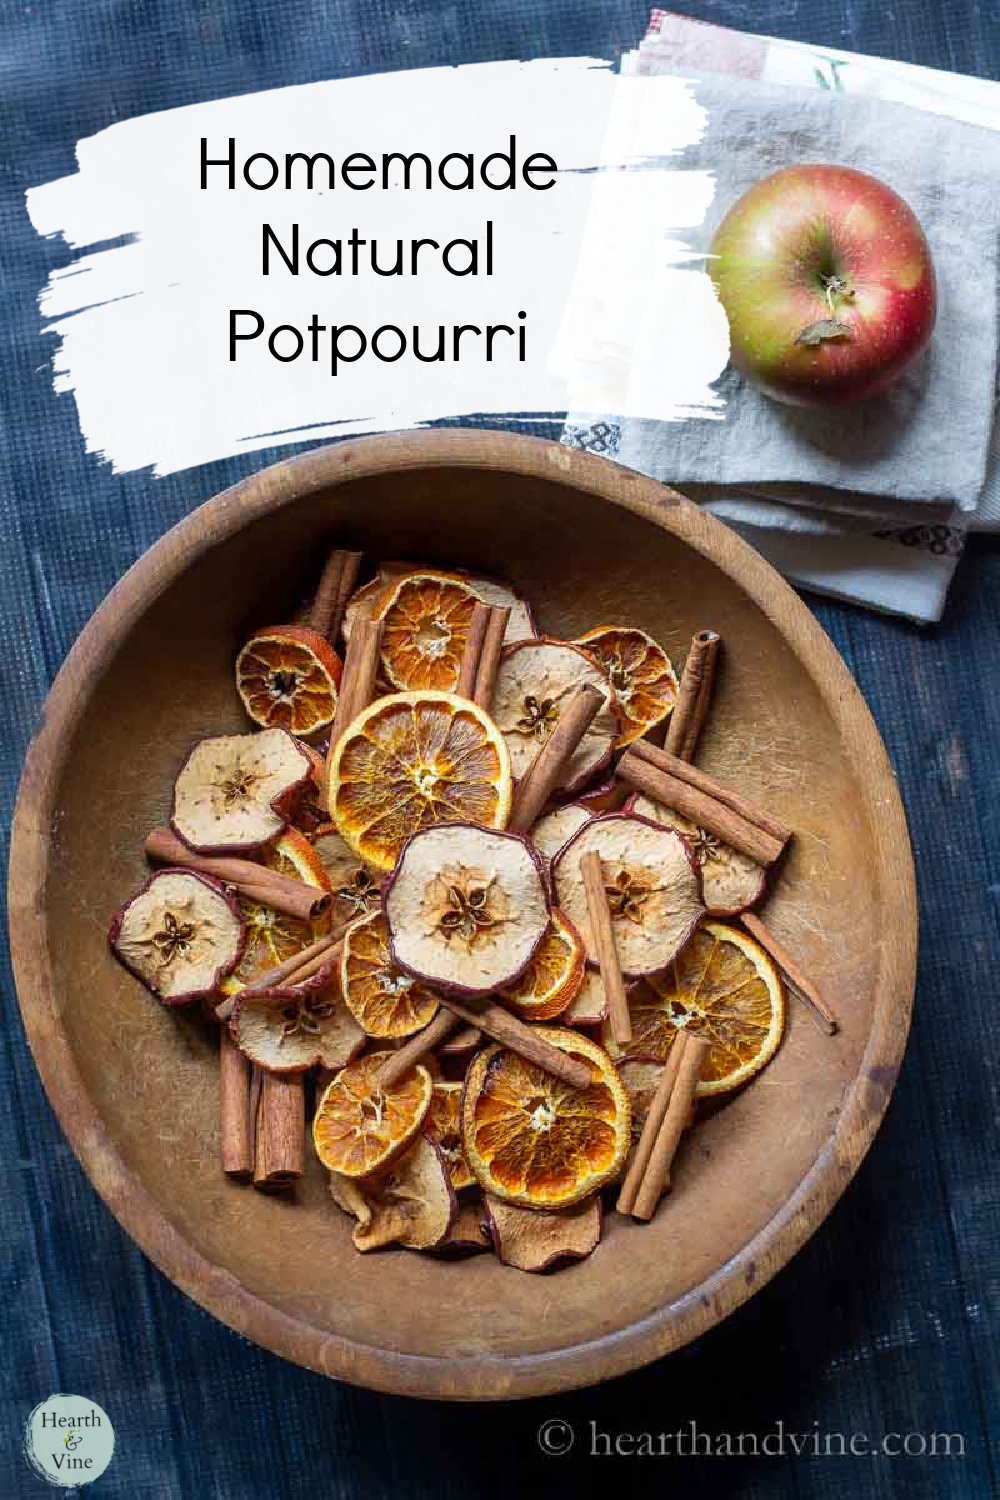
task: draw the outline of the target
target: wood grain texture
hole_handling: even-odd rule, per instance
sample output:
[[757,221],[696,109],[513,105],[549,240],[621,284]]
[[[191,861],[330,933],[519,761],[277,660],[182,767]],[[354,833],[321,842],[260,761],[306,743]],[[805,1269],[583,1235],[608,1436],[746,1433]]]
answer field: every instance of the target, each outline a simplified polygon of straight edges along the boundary
[[[912,1000],[916,936],[913,872],[905,824],[886,754],[867,709],[830,641],[779,577],[739,539],[660,484],[545,441],[466,431],[385,437],[309,453],[254,476],[202,507],[142,558],[98,610],[59,674],[25,765],[14,826],[11,867],[12,948],[24,1021],[47,1093],[94,1185],[134,1238],[182,1289],[239,1331],[307,1367],[379,1389],[469,1400],[526,1395],[592,1383],[674,1350],[716,1323],[774,1275],[819,1224],[856,1170],[883,1116],[904,1048]],[[141,837],[164,816],[171,780],[191,739],[242,725],[230,674],[236,644],[249,625],[285,616],[314,577],[316,549],[332,535],[371,554],[422,555],[507,576],[536,602],[544,628],[571,636],[595,620],[625,614],[678,654],[706,612],[731,645],[699,761],[797,829],[768,912],[831,999],[843,1029],[829,1044],[797,1015],[765,1081],[737,1096],[698,1130],[707,1157],[690,1176],[682,1150],[675,1174],[688,1199],[684,1225],[664,1207],[650,1227],[613,1222],[597,1253],[556,1282],[514,1275],[485,1256],[464,1267],[462,1299],[441,1299],[443,1266],[411,1256],[357,1258],[345,1227],[329,1213],[321,1171],[309,1161],[295,1208],[227,1184],[210,1147],[219,1111],[215,1053],[195,1021],[165,1015],[112,962],[105,952],[105,912],[142,877]],[[196,621],[199,647],[189,674],[171,671],[176,641],[188,639]],[[168,1113],[178,1149],[160,1149]],[[330,1283],[351,1287],[350,1298],[329,1296]],[[545,1313],[558,1286],[558,1323]]]

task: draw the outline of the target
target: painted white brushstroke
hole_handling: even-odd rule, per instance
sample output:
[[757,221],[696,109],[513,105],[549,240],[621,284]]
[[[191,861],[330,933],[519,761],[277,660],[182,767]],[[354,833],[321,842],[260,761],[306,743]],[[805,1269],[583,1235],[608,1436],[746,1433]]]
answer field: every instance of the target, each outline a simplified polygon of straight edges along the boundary
[[[728,330],[710,284],[683,237],[701,223],[714,189],[709,175],[683,169],[683,152],[703,134],[704,112],[677,78],[619,78],[594,59],[562,59],[395,73],[291,88],[196,105],[122,122],[77,144],[78,173],[29,191],[28,212],[37,231],[83,252],[68,268],[54,270],[39,300],[48,331],[60,340],[53,361],[56,390],[73,393],[87,447],[121,472],[151,466],[158,475],[265,446],[392,428],[466,414],[559,412],[569,408],[671,419],[720,413],[712,385],[728,358]],[[323,324],[356,324],[370,337],[383,324],[422,329],[424,346],[435,347],[437,325],[518,323],[525,312],[527,359],[519,364],[515,338],[497,337],[492,364],[483,359],[484,340],[466,336],[459,362],[420,364],[409,352],[393,364],[367,355],[330,376],[323,342],[317,364],[305,352],[291,364],[272,359],[264,340],[279,323],[305,331],[314,312]],[[477,238],[482,246],[487,219],[493,222],[494,274],[454,278],[425,250],[417,277],[377,277],[364,260],[358,276],[290,275],[274,252],[270,276],[262,276],[262,225],[268,223],[285,246],[297,221],[302,250],[317,237],[379,239],[382,264],[393,261],[396,238]],[[440,186],[350,191],[339,178],[340,164],[350,153],[425,152],[435,163],[448,152],[504,152],[515,135],[519,162],[533,153],[548,153],[561,168],[550,191],[447,190]],[[264,151],[283,165],[286,152],[329,152],[339,169],[335,188],[281,185],[260,192],[214,168],[206,192],[198,185],[201,137],[221,157],[235,136],[237,162]],[[253,308],[265,318],[265,334],[229,359],[229,309]],[[127,236],[130,242],[95,251],[87,248]]]

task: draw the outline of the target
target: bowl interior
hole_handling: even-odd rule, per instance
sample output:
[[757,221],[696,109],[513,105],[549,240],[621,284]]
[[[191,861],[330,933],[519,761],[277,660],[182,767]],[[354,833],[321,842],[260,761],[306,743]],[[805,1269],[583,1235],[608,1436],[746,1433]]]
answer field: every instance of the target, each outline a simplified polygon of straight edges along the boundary
[[[441,465],[321,484],[210,546],[149,602],[91,692],[59,770],[45,900],[57,1009],[78,1069],[114,1148],[175,1229],[209,1262],[268,1305],[327,1336],[378,1351],[451,1361],[479,1355],[500,1361],[553,1353],[604,1339],[695,1293],[766,1227],[829,1145],[846,1089],[856,1077],[873,1022],[885,892],[877,877],[877,839],[861,773],[810,665],[726,571],[655,523],[554,478]],[[827,1040],[793,999],[783,1046],[763,1076],[712,1113],[679,1153],[674,1194],[647,1228],[609,1215],[602,1244],[587,1261],[549,1276],[521,1275],[485,1255],[454,1264],[400,1251],[358,1256],[315,1160],[293,1197],[267,1196],[226,1181],[218,1166],[217,1043],[211,1027],[197,1017],[163,1010],[111,960],[105,943],[109,914],[146,876],[143,835],[168,814],[172,780],[188,747],[198,736],[246,727],[232,684],[232,659],[248,627],[289,618],[310,589],[332,540],[363,548],[368,558],[404,558],[459,565],[506,577],[531,599],[543,632],[568,638],[602,622],[626,621],[652,632],[681,667],[691,632],[710,624],[724,635],[727,653],[699,763],[771,806],[798,833],[769,899],[768,914],[823,990],[842,1024],[839,1037]]]

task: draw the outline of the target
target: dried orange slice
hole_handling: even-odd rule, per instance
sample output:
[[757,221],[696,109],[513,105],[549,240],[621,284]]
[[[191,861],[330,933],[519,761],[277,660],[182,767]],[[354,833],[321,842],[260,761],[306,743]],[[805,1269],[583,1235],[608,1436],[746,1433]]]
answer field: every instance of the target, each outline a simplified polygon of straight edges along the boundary
[[388,1039],[407,1037],[422,1029],[439,1010],[439,999],[432,990],[404,973],[393,961],[385,922],[380,911],[354,922],[345,933],[341,966],[341,984],[345,1003],[358,1024],[371,1036]]
[[551,915],[550,926],[529,965],[516,984],[503,990],[502,998],[521,1019],[532,1021],[549,1020],[565,1011],[578,993],[584,979],[586,956],[582,938],[564,913],[554,910]]
[[354,1179],[367,1177],[402,1153],[418,1133],[430,1108],[433,1080],[427,1069],[418,1063],[397,1085],[383,1090],[377,1077],[390,1052],[371,1053],[343,1068],[326,1089],[317,1106],[313,1123],[313,1140],[319,1160],[329,1170]]
[[488,828],[504,828],[509,814],[512,782],[509,756],[502,737],[490,718],[472,703],[448,693],[414,692],[381,698],[356,718],[337,746],[330,775],[330,812],[342,837],[364,863],[385,871],[392,870],[405,840],[415,832],[441,822],[467,819]]
[[783,983],[769,955],[739,928],[707,920],[663,974],[647,978],[630,993],[629,1003],[633,1035],[629,1054],[665,1061],[681,1029],[709,1038],[711,1044],[697,1090],[699,1096],[729,1092],[753,1076],[774,1056],[784,1031],[785,1000]]
[[[327,916],[315,923],[295,918],[255,902],[242,901],[247,936],[246,946],[240,961],[233,973],[219,985],[223,995],[234,995],[253,980],[315,941],[324,934],[328,924]],[[329,891],[330,884],[322,864],[307,838],[295,830],[288,830],[268,851],[265,863],[281,873],[290,874],[323,891]]]
[[678,681],[669,657],[651,636],[636,628],[605,626],[590,630],[576,642],[596,657],[611,683],[622,720],[621,732],[616,743],[620,747],[638,739],[672,712],[678,694]]
[[377,578],[355,591],[345,609],[342,631],[345,642],[349,641],[355,622],[360,619],[373,617],[389,587],[406,577],[418,574],[431,574],[455,579],[465,584],[486,604],[509,608],[510,614],[503,643],[536,637],[538,632],[531,608],[527,601],[508,584],[495,578],[469,573],[459,569],[443,569],[412,563],[390,561],[381,563]]
[[461,1130],[461,1100],[463,1083],[436,1081],[433,1090],[430,1110],[424,1124],[424,1131],[438,1146],[444,1158],[452,1187],[456,1192],[472,1185],[476,1179],[464,1155]]
[[290,829],[269,850],[264,862],[278,873],[290,875],[325,892],[332,891],[331,882],[321,858],[311,841],[298,830]]
[[478,1053],[467,1073],[462,1108],[462,1131],[467,1160],[482,1188],[504,1201],[536,1208],[558,1208],[575,1204],[618,1175],[630,1143],[630,1111],[628,1097],[606,1052],[587,1038],[565,1028],[541,1026],[537,1035],[591,1066],[593,1082],[586,1090],[576,1090],[499,1044]]
[[265,728],[282,727],[299,736],[315,733],[331,723],[336,707],[342,667],[341,661],[323,636],[306,626],[284,625],[258,630],[241,649],[236,664],[236,687],[243,704],[252,721]]
[[376,618],[383,620],[382,667],[388,680],[399,690],[433,690],[451,692],[457,685],[462,658],[477,597],[476,593],[461,581],[442,573],[411,574],[391,585],[376,609]]

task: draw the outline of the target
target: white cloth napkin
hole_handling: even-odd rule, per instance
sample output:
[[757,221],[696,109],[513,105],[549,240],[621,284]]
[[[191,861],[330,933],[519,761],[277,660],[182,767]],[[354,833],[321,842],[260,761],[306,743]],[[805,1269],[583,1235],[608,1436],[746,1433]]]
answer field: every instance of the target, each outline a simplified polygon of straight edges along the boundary
[[[686,491],[744,535],[792,581],[808,588],[923,621],[938,620],[967,529],[1000,530],[1000,426],[995,425],[983,482],[966,480],[959,504],[942,503],[911,489],[908,496],[886,476],[885,493],[854,493],[828,484],[763,484],[747,472],[738,486],[684,482]],[[622,60],[623,73],[681,72],[717,73],[766,85],[794,85],[797,92],[807,86],[834,95],[851,91],[1000,131],[1000,84],[730,31],[654,10],[646,40]],[[683,482],[683,476],[670,471],[669,447],[678,432],[664,438],[658,456],[652,423],[625,423],[624,432],[613,415],[596,418],[591,414],[568,419],[563,441],[609,455],[658,477]],[[745,98],[753,90],[743,81],[734,93]],[[995,365],[995,332],[987,350]],[[765,87],[761,95],[774,97],[774,89]],[[990,317],[995,318],[995,285]],[[981,419],[989,423],[988,404]]]

